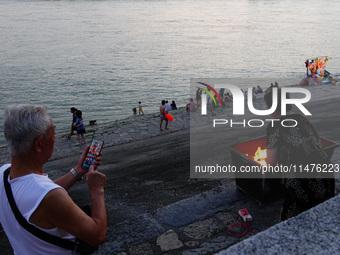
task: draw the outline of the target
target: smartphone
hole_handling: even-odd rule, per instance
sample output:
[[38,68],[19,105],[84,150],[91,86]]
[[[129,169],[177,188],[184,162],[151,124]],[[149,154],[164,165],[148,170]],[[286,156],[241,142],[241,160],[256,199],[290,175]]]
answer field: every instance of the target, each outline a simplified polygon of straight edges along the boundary
[[82,165],[82,168],[88,171],[91,165],[93,165],[95,161],[95,158],[100,155],[100,153],[104,144],[104,142],[100,140],[94,139],[93,139],[91,143],[90,147],[84,161]]

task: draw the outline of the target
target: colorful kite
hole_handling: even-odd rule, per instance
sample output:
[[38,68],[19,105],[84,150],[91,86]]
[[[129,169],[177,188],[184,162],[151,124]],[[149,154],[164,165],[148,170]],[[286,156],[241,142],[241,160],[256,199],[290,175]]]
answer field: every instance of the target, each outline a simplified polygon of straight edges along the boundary
[[326,62],[330,59],[332,58],[325,56],[323,57],[319,57],[312,59],[307,59],[305,63],[306,65],[307,70],[309,70],[311,74],[309,75],[314,76],[319,76],[321,79],[324,78]]
[[327,56],[322,56],[324,57],[318,57],[311,59],[307,59],[305,62],[307,73],[306,75],[300,83],[300,85],[309,85],[310,83],[310,79],[319,85],[331,84],[335,85],[337,81],[335,78],[333,78],[329,72],[325,70],[326,65],[327,61],[331,59],[331,58]]

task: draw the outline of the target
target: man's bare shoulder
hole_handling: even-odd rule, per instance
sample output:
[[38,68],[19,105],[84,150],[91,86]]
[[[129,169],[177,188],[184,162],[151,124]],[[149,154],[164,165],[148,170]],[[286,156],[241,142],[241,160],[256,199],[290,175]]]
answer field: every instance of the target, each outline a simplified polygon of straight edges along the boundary
[[42,228],[47,228],[45,229],[51,228],[56,226],[52,224],[51,223],[49,219],[51,213],[55,213],[57,209],[61,207],[65,208],[64,206],[67,202],[70,203],[69,199],[71,200],[66,192],[61,188],[57,188],[48,192],[30,218],[30,222]]

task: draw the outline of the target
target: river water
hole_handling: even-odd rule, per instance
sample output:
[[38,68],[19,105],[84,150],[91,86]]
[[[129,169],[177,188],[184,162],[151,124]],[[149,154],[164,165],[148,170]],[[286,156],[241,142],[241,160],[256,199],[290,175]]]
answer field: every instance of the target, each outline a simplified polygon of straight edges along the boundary
[[[71,119],[69,108],[73,106],[82,110],[85,121],[96,118],[98,122],[106,122],[131,116],[133,107],[138,106],[138,101],[142,101],[146,113],[157,112],[161,100],[175,100],[178,105],[184,105],[189,99],[190,78],[222,78],[226,77],[241,78],[295,78],[300,79],[305,73],[305,59],[328,55],[332,58],[327,64],[327,70],[335,75],[340,74],[340,2],[333,0],[324,1],[262,0],[172,0],[84,1],[14,1],[5,0],[0,2],[0,107],[2,111],[9,104],[27,103],[45,106],[55,122],[57,130],[68,129]],[[1,124],[1,132],[0,140],[3,140]],[[1,123],[3,119],[3,112],[0,116]],[[264,88],[270,84],[263,84]]]

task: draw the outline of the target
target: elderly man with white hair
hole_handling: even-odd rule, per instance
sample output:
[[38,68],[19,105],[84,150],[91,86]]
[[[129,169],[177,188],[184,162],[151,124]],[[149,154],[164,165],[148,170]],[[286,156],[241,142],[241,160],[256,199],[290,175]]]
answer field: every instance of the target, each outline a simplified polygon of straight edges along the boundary
[[[97,157],[95,165],[91,166],[88,172],[81,167],[89,147],[86,148],[77,165],[65,175],[53,182],[42,170],[44,163],[52,156],[55,140],[54,122],[43,108],[30,105],[19,105],[6,108],[4,122],[4,133],[11,156],[11,163],[0,167],[0,222],[16,254],[70,254],[87,253],[105,241],[107,221],[104,199],[104,187],[106,183],[106,176],[96,170],[101,163],[101,158]],[[93,207],[91,216],[89,216],[76,205],[67,193],[68,189],[85,174],[87,174],[86,180],[91,194]]]

